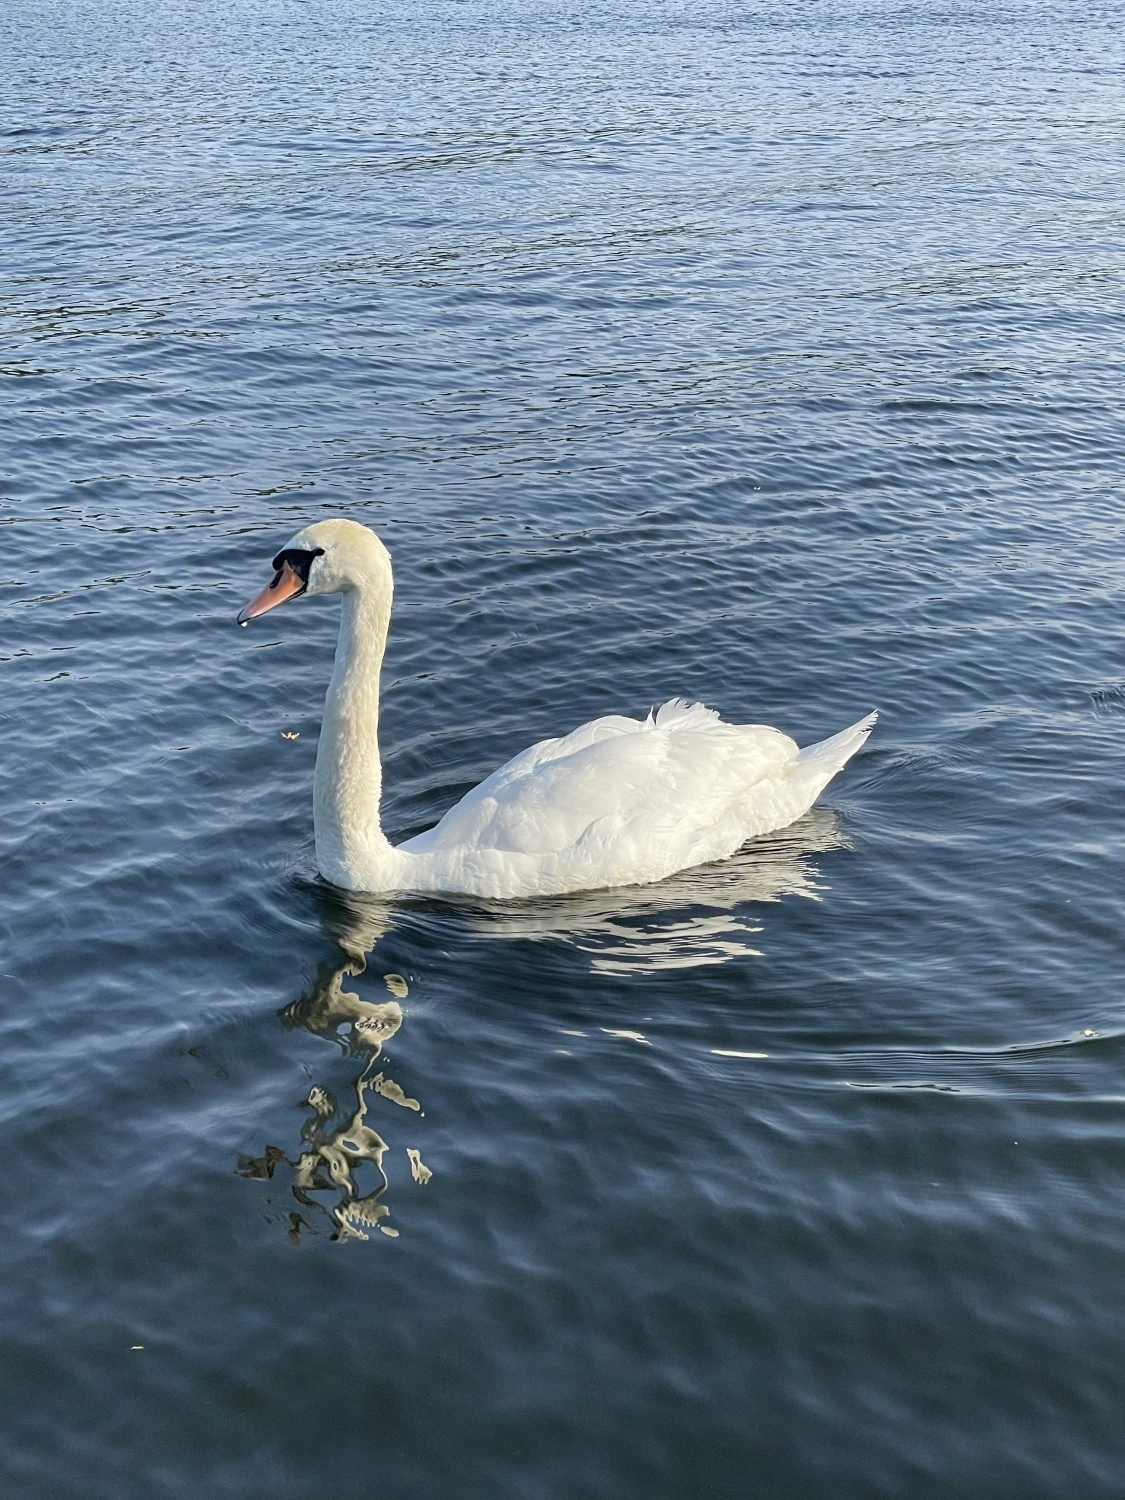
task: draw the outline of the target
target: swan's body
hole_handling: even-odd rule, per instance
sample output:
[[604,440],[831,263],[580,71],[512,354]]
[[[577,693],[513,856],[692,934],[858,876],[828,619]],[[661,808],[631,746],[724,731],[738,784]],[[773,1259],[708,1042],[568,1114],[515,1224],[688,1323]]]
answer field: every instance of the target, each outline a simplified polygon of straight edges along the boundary
[[657,881],[679,870],[732,855],[749,838],[786,826],[808,810],[826,784],[866,740],[876,715],[804,751],[776,728],[725,724],[714,710],[673,699],[644,721],[614,715],[592,721],[561,738],[542,741],[507,762],[448,811],[435,827],[393,848],[382,832],[379,815],[381,768],[378,747],[379,685],[393,593],[390,558],[375,534],[353,521],[317,522],[296,535],[278,559],[275,580],[243,613],[243,622],[295,593],[343,593],[340,634],[317,755],[314,788],[316,855],[321,875],[338,886],[367,893],[400,890],[460,893],[492,898],[527,897]]

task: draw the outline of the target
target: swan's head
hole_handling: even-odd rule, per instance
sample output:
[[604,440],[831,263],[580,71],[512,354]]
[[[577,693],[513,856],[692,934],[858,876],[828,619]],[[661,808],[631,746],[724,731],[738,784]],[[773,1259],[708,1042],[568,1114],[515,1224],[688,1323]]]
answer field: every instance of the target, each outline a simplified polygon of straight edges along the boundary
[[358,522],[341,518],[315,522],[299,531],[273,559],[274,574],[270,582],[238,615],[238,623],[243,625],[289,599],[305,594],[332,594],[367,587],[391,591],[390,559],[386,549],[375,533]]

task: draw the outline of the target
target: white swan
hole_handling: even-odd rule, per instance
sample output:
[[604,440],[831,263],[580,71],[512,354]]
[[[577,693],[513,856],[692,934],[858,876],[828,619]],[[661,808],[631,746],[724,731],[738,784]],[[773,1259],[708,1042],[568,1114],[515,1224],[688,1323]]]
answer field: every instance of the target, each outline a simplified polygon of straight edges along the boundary
[[237,617],[242,624],[296,595],[342,593],[341,627],[316,759],[314,801],[316,858],[321,875],[337,886],[363,892],[434,891],[498,898],[527,897],[657,881],[681,869],[728,857],[750,838],[786,826],[808,810],[826,784],[867,739],[876,714],[805,750],[775,728],[728,724],[709,708],[673,699],[643,721],[616,715],[593,720],[561,738],[541,741],[506,763],[449,810],[435,827],[393,848],[380,825],[381,766],[378,745],[379,691],[392,599],[391,557],[373,531],[351,520],[335,519],[315,523],[298,532],[274,560],[275,577]]

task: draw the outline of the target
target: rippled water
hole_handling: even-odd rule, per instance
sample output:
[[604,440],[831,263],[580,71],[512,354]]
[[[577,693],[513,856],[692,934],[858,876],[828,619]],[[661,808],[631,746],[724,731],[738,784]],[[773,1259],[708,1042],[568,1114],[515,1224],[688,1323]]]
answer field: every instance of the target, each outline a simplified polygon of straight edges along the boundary
[[[0,16],[5,294],[1,305],[4,875],[0,1081],[8,1185],[0,1253],[4,1497],[284,1500],[382,1493],[436,1500],[1121,1496],[1125,1164],[1122,745],[1125,720],[1120,9],[1053,3],[579,3],[92,3],[16,0]],[[807,820],[728,863],[650,888],[519,906],[344,899],[314,878],[310,781],[336,605],[306,600],[242,633],[232,623],[277,548],[306,519],[340,512],[374,524],[393,550],[398,580],[383,725],[389,828],[417,832],[506,755],[603,711],[640,712],[676,692],[812,740],[880,707],[878,733]]]

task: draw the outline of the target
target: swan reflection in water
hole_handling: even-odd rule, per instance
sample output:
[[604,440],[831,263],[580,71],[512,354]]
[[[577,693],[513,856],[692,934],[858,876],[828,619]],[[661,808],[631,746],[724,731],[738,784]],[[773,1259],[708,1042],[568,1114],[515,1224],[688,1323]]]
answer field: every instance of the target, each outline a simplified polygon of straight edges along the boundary
[[849,846],[836,813],[819,806],[786,829],[755,840],[723,862],[682,871],[656,884],[596,891],[530,902],[498,903],[480,912],[479,933],[489,937],[561,942],[585,954],[593,974],[625,975],[722,964],[737,958],[762,956],[754,941],[764,928],[757,908],[793,895],[819,900],[822,879],[810,856]]
[[[375,1003],[344,987],[347,980],[365,972],[368,954],[391,923],[389,903],[333,891],[328,898],[342,961],[322,966],[310,990],[278,1012],[285,1026],[300,1026],[338,1045],[348,1057],[363,1059],[363,1066],[349,1086],[352,1093],[342,1108],[328,1089],[315,1085],[301,1105],[310,1111],[301,1130],[302,1149],[294,1160],[277,1147],[267,1146],[263,1157],[239,1159],[239,1174],[255,1180],[271,1179],[282,1164],[292,1169],[292,1195],[313,1217],[297,1210],[289,1213],[289,1239],[296,1244],[303,1230],[328,1233],[335,1239],[368,1239],[371,1227],[394,1237],[399,1232],[385,1222],[391,1210],[381,1199],[389,1184],[382,1162],[389,1145],[367,1119],[372,1093],[419,1114],[422,1106],[382,1071],[375,1072],[384,1044],[402,1027],[403,1013],[398,997],[405,997],[408,988],[399,975],[385,976],[393,997]],[[415,1181],[425,1183],[431,1176],[417,1148],[407,1148]],[[363,1193],[356,1172],[370,1161],[378,1174],[375,1187]],[[327,1192],[337,1195],[330,1208],[310,1194]],[[319,1231],[317,1216],[329,1222]]]
[[[618,975],[687,969],[761,955],[754,942],[763,929],[759,907],[791,895],[817,899],[824,885],[811,856],[848,846],[835,813],[818,807],[785,831],[758,840],[724,863],[683,872],[655,885],[599,891],[535,901],[494,903],[367,897],[327,887],[316,888],[324,919],[340,950],[337,963],[323,965],[308,991],[278,1012],[285,1026],[302,1026],[363,1063],[342,1106],[325,1087],[313,1087],[302,1104],[309,1112],[300,1133],[301,1146],[294,1158],[272,1145],[259,1158],[241,1157],[238,1172],[254,1180],[272,1179],[282,1166],[292,1172],[291,1190],[301,1209],[289,1212],[289,1238],[296,1244],[304,1230],[341,1240],[369,1239],[372,1228],[393,1237],[383,1160],[390,1146],[367,1117],[377,1113],[381,1128],[393,1131],[393,1105],[421,1116],[421,1102],[409,1096],[379,1065],[383,1047],[402,1027],[406,983],[399,975],[386,975],[387,997],[373,1002],[344,987],[348,980],[362,975],[380,938],[396,923],[424,912],[424,926],[431,930],[436,916],[444,932],[454,923],[463,938],[560,943],[580,951],[593,974]],[[405,1146],[414,1182],[425,1185],[433,1175],[416,1146]],[[364,1192],[359,1170],[370,1162],[376,1172],[375,1186]],[[335,1196],[330,1204],[312,1194]]]

